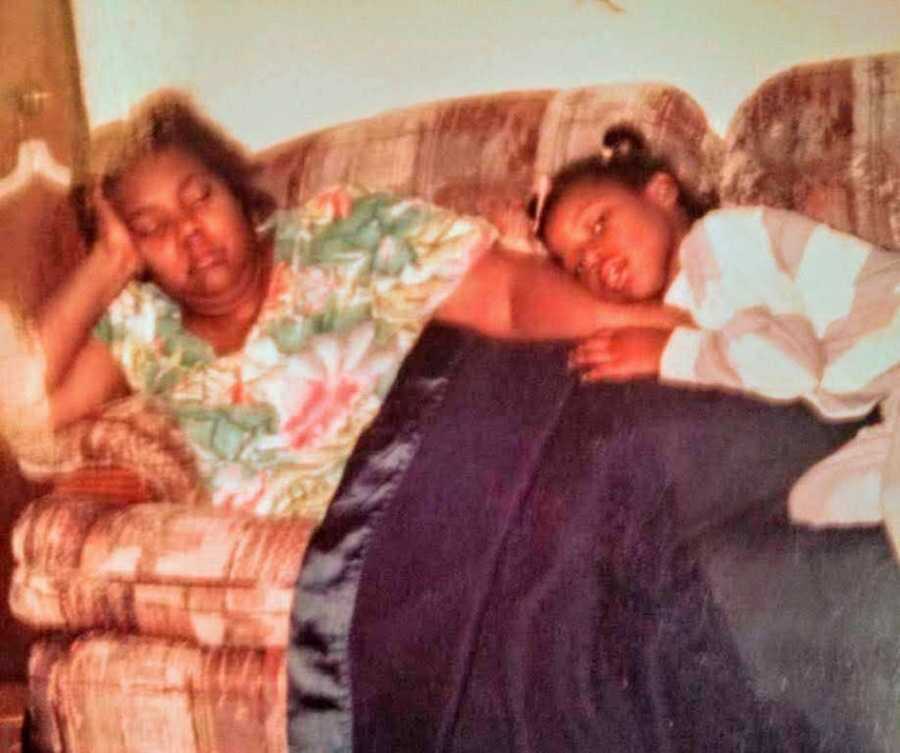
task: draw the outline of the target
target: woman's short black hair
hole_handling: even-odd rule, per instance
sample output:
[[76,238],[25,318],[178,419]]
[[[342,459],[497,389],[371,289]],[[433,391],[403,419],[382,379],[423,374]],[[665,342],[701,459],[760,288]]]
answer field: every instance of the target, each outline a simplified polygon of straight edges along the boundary
[[[566,165],[553,177],[550,189],[544,200],[537,226],[537,235],[544,241],[547,222],[562,197],[576,184],[609,181],[621,184],[635,191],[641,191],[656,173],[663,172],[673,175],[673,171],[667,161],[653,154],[647,147],[643,136],[631,126],[621,125],[612,127],[605,133],[600,153],[577,160]],[[702,201],[679,183],[679,202],[691,221],[698,219],[715,205],[715,201]]]
[[90,205],[90,191],[99,181],[104,193],[110,195],[119,179],[142,157],[172,147],[184,149],[196,157],[212,172],[222,179],[236,198],[249,222],[255,224],[265,218],[276,207],[272,197],[255,186],[253,178],[257,168],[243,147],[199,111],[190,98],[180,90],[167,89],[156,91],[135,108],[128,119],[99,129],[92,143],[91,161],[93,168],[88,181],[76,187],[73,194],[86,237],[92,241],[96,230]]

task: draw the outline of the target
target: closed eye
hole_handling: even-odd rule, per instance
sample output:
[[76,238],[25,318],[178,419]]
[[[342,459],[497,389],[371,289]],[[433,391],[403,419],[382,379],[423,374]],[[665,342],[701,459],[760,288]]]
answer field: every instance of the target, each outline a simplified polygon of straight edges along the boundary
[[210,182],[204,179],[195,177],[189,180],[182,190],[182,199],[187,206],[193,206],[201,204],[211,197],[212,187]]
[[129,230],[134,234],[142,238],[150,238],[160,235],[164,230],[166,221],[153,215],[145,215],[141,214],[129,219],[128,224]]

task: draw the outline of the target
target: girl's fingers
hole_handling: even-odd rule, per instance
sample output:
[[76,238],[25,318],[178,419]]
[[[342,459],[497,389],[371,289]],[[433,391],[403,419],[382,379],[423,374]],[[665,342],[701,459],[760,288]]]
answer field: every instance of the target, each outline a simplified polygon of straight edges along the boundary
[[629,373],[624,373],[613,365],[600,365],[584,370],[579,376],[580,381],[589,383],[594,382],[620,382],[627,381],[633,377]]
[[602,351],[598,351],[593,353],[570,353],[568,360],[569,369],[583,369],[598,365],[611,363],[613,359],[612,355],[607,352]]
[[596,368],[581,372],[579,375],[579,380],[583,383],[589,383],[601,381],[603,380],[603,370]]
[[601,332],[593,335],[588,338],[581,341],[572,349],[576,352],[582,351],[585,352],[590,352],[598,350],[602,350],[606,351],[610,349],[613,339],[613,333],[607,332]]
[[612,341],[600,341],[581,344],[574,348],[572,352],[580,357],[591,357],[597,355],[609,355],[613,352]]
[[581,372],[579,376],[581,382],[589,382],[611,381],[614,375],[613,371],[609,366],[603,365],[599,365],[587,369]]
[[588,340],[584,341],[570,350],[569,361],[570,366],[581,366],[599,363],[606,363],[613,360],[612,343],[611,335],[602,334],[593,336]]

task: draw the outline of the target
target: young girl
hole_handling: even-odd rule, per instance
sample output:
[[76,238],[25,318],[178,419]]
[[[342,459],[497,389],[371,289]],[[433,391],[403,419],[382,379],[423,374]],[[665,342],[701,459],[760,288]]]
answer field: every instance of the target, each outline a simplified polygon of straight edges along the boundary
[[865,416],[876,404],[881,407],[882,423],[865,429],[848,445],[810,470],[795,486],[788,504],[795,519],[814,524],[879,523],[890,493],[885,477],[898,463],[889,463],[900,373],[900,257],[790,211],[758,207],[721,209],[704,214],[704,208],[690,198],[663,163],[648,154],[637,134],[618,128],[607,135],[608,155],[572,164],[557,177],[545,205],[538,232],[552,255],[598,297],[619,301],[658,301],[687,311],[696,324],[667,330],[638,327],[604,330],[583,341],[572,352],[571,363],[586,380],[617,380],[656,375],[668,382],[736,390],[779,401],[804,400],[827,420],[843,420]]

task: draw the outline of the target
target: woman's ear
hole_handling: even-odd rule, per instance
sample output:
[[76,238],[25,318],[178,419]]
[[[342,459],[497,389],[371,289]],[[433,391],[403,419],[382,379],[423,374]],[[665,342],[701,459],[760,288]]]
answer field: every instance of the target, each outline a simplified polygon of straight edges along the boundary
[[647,198],[652,202],[664,209],[672,209],[677,205],[680,197],[680,190],[677,182],[672,175],[664,171],[657,171],[651,177],[645,186],[642,193]]

